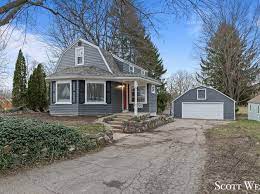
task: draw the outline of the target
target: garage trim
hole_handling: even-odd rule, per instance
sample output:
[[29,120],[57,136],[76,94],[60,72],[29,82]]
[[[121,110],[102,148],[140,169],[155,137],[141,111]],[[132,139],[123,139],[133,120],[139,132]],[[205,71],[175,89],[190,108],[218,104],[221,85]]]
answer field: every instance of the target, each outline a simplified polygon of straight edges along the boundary
[[[181,106],[182,112],[182,118],[184,118],[183,113],[184,113],[183,110],[183,105],[186,104],[222,104],[223,108],[222,116],[222,120],[224,120],[224,102],[182,102],[182,108]],[[199,117],[198,119],[200,119]],[[207,119],[206,117],[205,119]]]

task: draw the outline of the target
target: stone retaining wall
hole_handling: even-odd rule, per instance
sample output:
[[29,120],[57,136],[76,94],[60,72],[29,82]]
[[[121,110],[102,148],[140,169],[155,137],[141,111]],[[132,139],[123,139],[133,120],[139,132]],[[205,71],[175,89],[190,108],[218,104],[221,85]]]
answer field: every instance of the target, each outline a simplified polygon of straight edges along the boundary
[[131,120],[127,121],[123,123],[123,132],[126,133],[138,133],[150,130],[166,124],[172,122],[173,122],[173,117],[164,115],[158,115],[160,116],[150,117],[134,118]]

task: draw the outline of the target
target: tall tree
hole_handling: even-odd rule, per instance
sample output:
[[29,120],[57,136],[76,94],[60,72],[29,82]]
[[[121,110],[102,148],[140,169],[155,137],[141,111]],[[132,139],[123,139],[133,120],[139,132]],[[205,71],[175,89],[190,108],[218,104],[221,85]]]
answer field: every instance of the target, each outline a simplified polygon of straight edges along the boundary
[[29,79],[28,84],[28,105],[32,110],[37,111],[35,110],[43,111],[47,108],[48,104],[47,95],[47,91],[45,77],[46,77],[42,64],[39,64],[34,70]]
[[26,74],[27,76],[26,70],[27,70],[24,56],[23,55],[22,50],[19,50],[19,52],[15,67],[14,75],[13,80],[12,100],[13,105],[17,107],[26,105],[27,99],[27,85]]
[[248,50],[247,41],[242,39],[238,31],[235,26],[224,21],[219,25],[218,29],[208,43],[207,52],[206,58],[201,58],[201,73],[199,77],[204,84],[209,85],[215,88],[234,99],[239,103],[247,101],[255,91],[254,83],[259,72],[259,61],[255,60],[257,54],[256,50],[252,49]]
[[163,65],[163,61],[157,48],[153,43],[149,35],[147,35],[143,37],[143,41],[138,42],[136,49],[137,50],[137,54],[136,63],[146,69],[149,69],[150,76],[162,82],[161,86],[157,88],[157,102],[158,112],[160,113],[164,111],[170,99],[169,93],[166,90],[165,84],[163,77],[167,70],[165,69]]

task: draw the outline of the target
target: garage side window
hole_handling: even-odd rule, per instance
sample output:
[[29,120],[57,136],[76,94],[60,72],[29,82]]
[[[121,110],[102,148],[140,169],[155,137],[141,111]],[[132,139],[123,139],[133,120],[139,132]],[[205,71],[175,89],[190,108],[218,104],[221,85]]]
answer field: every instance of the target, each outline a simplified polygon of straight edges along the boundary
[[206,89],[197,89],[197,100],[206,100]]

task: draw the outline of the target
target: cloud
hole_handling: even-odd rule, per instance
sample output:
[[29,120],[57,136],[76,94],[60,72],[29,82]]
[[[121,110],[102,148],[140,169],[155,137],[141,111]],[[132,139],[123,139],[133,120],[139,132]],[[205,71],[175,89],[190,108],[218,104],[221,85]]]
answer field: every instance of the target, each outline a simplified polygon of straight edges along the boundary
[[19,49],[22,49],[23,53],[26,58],[26,59],[30,64],[32,61],[36,61],[40,63],[48,63],[48,58],[47,54],[49,53],[50,45],[43,38],[40,34],[28,33],[30,32],[24,33],[24,31],[23,30],[15,28],[12,32],[11,36],[7,43],[7,45],[5,51],[5,55],[7,63],[7,71],[9,76],[4,80],[5,84],[5,87],[10,88],[12,87],[13,72],[14,72],[16,60],[18,55]]

